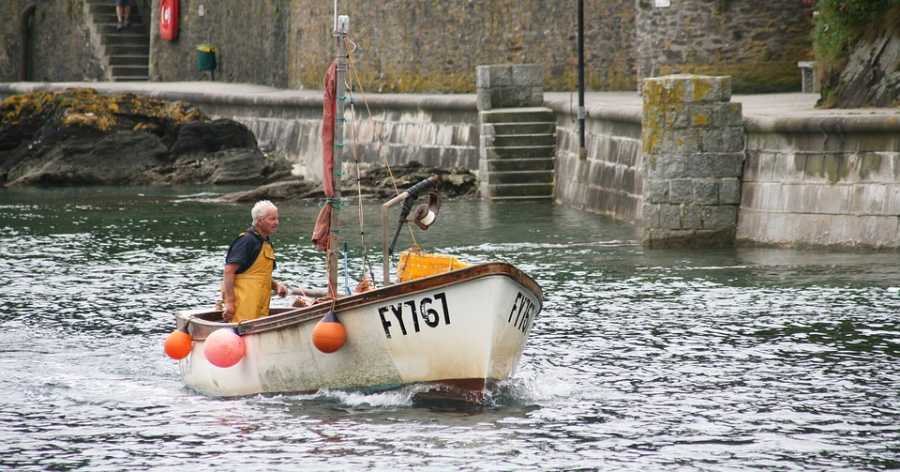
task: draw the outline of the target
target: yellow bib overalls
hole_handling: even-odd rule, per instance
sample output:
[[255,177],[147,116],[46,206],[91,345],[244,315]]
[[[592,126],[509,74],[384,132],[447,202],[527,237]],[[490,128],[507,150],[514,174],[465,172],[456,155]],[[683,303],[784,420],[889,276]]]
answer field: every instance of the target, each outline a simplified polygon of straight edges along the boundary
[[246,321],[269,315],[269,307],[271,296],[272,279],[275,257],[273,247],[268,241],[264,241],[259,254],[253,264],[245,272],[235,275],[234,285],[235,299],[235,312],[232,322]]

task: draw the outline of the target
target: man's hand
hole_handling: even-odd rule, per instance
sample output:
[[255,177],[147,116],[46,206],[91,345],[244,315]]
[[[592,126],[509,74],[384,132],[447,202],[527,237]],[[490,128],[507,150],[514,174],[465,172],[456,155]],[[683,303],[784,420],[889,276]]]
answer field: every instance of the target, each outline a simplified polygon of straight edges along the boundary
[[235,312],[235,306],[234,302],[225,302],[223,311],[222,316],[223,316],[223,320],[227,322],[231,322]]
[[282,298],[286,296],[289,290],[288,289],[285,285],[281,283],[275,282],[276,286],[275,289],[278,296]]

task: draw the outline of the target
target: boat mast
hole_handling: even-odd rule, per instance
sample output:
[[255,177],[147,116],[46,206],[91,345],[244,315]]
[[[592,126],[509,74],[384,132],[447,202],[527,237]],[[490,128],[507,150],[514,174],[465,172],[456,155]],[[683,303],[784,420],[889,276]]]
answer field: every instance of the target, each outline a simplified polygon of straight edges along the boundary
[[347,72],[347,58],[344,46],[349,27],[349,17],[345,15],[337,16],[337,1],[335,1],[335,13],[334,34],[336,42],[336,74],[334,139],[332,175],[334,190],[334,203],[331,218],[331,233],[329,237],[329,246],[327,258],[329,293],[336,299],[338,295],[337,277],[338,273],[338,239],[336,235],[339,227],[340,189],[340,181],[342,173],[341,157],[344,145],[343,133],[345,101],[346,97],[345,79]]

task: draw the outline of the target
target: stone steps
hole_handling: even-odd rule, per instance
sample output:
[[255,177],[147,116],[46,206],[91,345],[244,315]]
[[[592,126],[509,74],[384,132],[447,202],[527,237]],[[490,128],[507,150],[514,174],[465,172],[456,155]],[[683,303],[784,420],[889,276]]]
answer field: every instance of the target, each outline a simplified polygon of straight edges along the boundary
[[542,158],[553,157],[555,154],[555,146],[536,146],[526,145],[522,146],[515,145],[511,146],[485,146],[486,155],[488,159],[519,158]]
[[532,123],[536,122],[551,123],[555,124],[556,119],[553,111],[547,108],[537,107],[531,108],[514,108],[496,109],[487,111],[483,111],[479,113],[482,123],[501,123],[505,124],[516,123]]
[[132,4],[129,14],[129,26],[121,30],[117,28],[116,8],[114,2],[106,0],[86,0],[85,7],[87,14],[87,21],[91,22],[92,35],[98,39],[99,47],[103,54],[107,67],[108,77],[113,81],[149,81],[149,68],[150,42],[149,29],[140,11]]
[[481,132],[480,187],[482,197],[492,199],[553,199],[555,177],[556,127],[555,114],[548,108],[507,108],[479,112]]
[[524,200],[528,201],[539,200],[553,200],[553,195],[548,195],[546,196],[494,196],[490,199],[495,201],[502,200]]
[[140,54],[132,54],[123,53],[119,54],[114,54],[110,56],[110,66],[120,66],[131,65],[138,66],[138,65],[146,67],[149,63],[149,56]]
[[553,198],[554,185],[551,183],[540,184],[532,183],[524,184],[490,184],[486,185],[491,199],[498,197],[540,198]]
[[494,135],[499,136],[534,134],[555,134],[556,130],[556,122],[521,122],[519,123],[497,123],[490,125],[493,129]]
[[489,185],[496,184],[545,184],[548,182],[552,183],[554,178],[554,170],[540,170],[536,171],[532,170],[515,170],[517,171],[489,172],[486,176],[486,180]]
[[536,171],[540,170],[549,171],[553,171],[555,166],[555,158],[527,158],[525,159],[490,159],[486,160],[486,170],[489,172],[529,171]]
[[515,134],[488,136],[483,138],[486,146],[495,147],[518,146],[540,146],[555,147],[555,134]]

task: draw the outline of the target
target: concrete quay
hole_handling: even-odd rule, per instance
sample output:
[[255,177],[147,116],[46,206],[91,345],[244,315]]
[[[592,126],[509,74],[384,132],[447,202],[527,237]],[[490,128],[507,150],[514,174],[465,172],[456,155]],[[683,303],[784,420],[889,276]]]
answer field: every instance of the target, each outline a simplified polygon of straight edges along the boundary
[[[133,93],[168,100],[181,100],[203,103],[279,106],[307,106],[321,103],[322,92],[318,90],[289,90],[257,85],[201,81],[188,82],[12,82],[0,83],[0,96],[39,91],[58,91],[74,87],[91,87],[104,94]],[[900,124],[900,108],[868,108],[831,110],[814,108],[819,94],[803,93],[783,93],[781,94],[733,95],[732,101],[742,103],[744,116],[750,125],[760,127],[791,123],[812,125],[829,120],[841,121],[851,128],[879,122],[889,128]],[[361,94],[355,96],[361,101],[365,99],[372,105],[390,104],[405,108],[438,107],[475,110],[477,95],[473,94]],[[638,92],[586,92],[585,105],[589,116],[620,117],[624,120],[640,120],[642,101]],[[557,111],[574,111],[577,106],[577,92],[544,92],[545,105]]]

